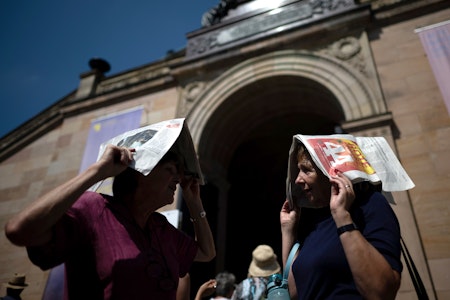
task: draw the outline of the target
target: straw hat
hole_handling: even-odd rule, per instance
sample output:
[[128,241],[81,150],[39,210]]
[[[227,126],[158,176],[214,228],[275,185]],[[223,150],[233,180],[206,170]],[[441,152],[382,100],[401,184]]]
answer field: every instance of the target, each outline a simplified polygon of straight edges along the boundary
[[18,289],[24,289],[29,284],[25,283],[25,274],[19,273],[15,273],[13,278],[5,285],[7,288]]
[[249,267],[248,272],[250,276],[257,277],[267,277],[273,274],[280,272],[280,266],[277,260],[277,257],[273,250],[270,246],[266,245],[259,245],[253,250],[252,255],[252,260]]

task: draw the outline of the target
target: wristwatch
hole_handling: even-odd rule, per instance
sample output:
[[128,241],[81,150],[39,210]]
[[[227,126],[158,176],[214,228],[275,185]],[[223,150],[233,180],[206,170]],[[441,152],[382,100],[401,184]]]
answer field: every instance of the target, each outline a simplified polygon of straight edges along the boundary
[[356,224],[352,223],[350,224],[349,224],[342,226],[338,228],[337,227],[337,232],[339,236],[343,233],[349,231],[358,230],[358,228]]

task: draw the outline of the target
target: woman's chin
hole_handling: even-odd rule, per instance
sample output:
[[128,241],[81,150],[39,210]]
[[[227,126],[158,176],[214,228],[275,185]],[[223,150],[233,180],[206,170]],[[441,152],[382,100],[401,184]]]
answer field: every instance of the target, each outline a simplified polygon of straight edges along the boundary
[[318,201],[314,201],[314,199],[306,198],[302,198],[304,199],[299,199],[296,203],[298,207],[313,208],[323,208],[328,206],[328,204],[327,203],[323,203]]

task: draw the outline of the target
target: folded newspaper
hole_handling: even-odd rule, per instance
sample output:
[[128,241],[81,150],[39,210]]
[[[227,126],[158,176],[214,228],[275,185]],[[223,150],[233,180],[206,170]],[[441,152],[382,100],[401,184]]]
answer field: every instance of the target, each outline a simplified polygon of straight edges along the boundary
[[[178,154],[179,157],[183,159],[185,174],[189,174],[199,179],[199,184],[204,184],[204,180],[194,146],[190,132],[184,118],[178,118],[164,121],[150,125],[126,132],[111,139],[101,145],[99,150],[98,159],[102,156],[108,144],[135,149],[134,160],[129,166],[147,176],[166,153],[170,150]],[[89,189],[91,190],[105,192],[105,188],[100,187],[106,183],[100,182]]]
[[311,156],[314,162],[318,167],[326,176],[330,177],[335,175],[337,170],[343,173],[354,183],[368,181],[374,184],[382,184],[382,190],[386,192],[401,191],[412,189],[415,185],[407,174],[391,148],[385,138],[381,137],[357,137],[347,134],[321,135],[314,136],[297,134],[293,136],[293,141],[289,153],[288,170],[286,186],[286,191],[288,199],[292,201],[294,196],[302,195],[299,186],[295,184],[295,180],[298,174],[297,159],[298,147],[300,143],[304,145]]

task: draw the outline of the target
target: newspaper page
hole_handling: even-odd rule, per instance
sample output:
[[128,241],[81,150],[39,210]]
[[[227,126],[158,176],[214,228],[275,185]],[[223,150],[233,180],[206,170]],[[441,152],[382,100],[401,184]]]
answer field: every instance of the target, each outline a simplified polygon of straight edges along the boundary
[[298,173],[297,162],[297,155],[299,143],[303,144],[311,155],[314,162],[318,167],[327,177],[335,176],[337,169],[343,173],[354,183],[365,181],[369,181],[374,184],[382,184],[383,191],[387,192],[408,190],[414,187],[414,184],[405,171],[387,142],[383,137],[357,137],[347,134],[323,135],[311,136],[298,134],[293,137],[293,141],[289,152],[288,171],[286,186],[287,197],[292,201],[294,197],[302,194],[300,188],[294,183]]
[[328,177],[336,175],[336,170],[342,171],[353,183],[363,181],[370,181],[375,184],[380,183],[380,179],[361,149],[352,135],[313,136],[297,135],[295,136],[301,143],[305,145],[315,163],[322,171]]
[[[183,161],[185,173],[197,177],[200,184],[204,184],[204,181],[197,155],[195,150],[190,132],[184,118],[178,118],[164,121],[136,129],[129,131],[117,136],[102,144],[101,144],[97,160],[102,156],[108,144],[135,149],[134,159],[128,166],[140,172],[146,176],[150,173],[164,155],[170,150],[176,152]],[[89,189],[95,191],[99,191],[103,193],[111,194],[105,187],[106,183],[100,182]],[[111,182],[110,178],[107,182]]]
[[415,187],[415,185],[404,169],[397,157],[384,137],[356,137],[356,140],[361,149],[363,150],[366,157],[376,171],[383,185],[383,190],[391,192],[394,191],[402,191],[411,189]]

